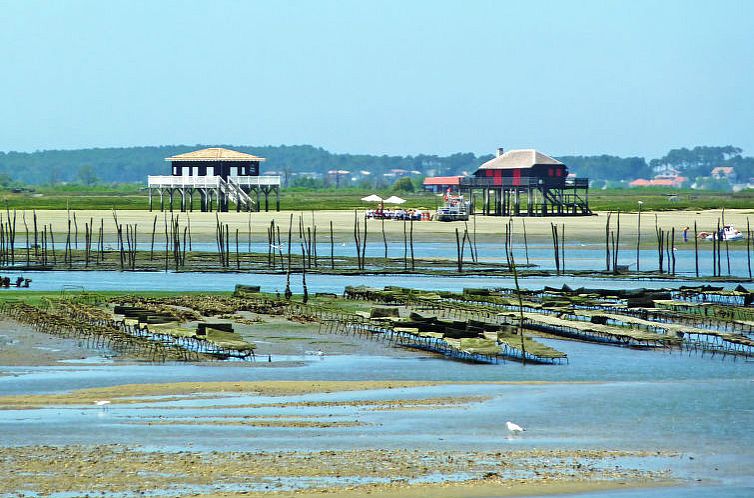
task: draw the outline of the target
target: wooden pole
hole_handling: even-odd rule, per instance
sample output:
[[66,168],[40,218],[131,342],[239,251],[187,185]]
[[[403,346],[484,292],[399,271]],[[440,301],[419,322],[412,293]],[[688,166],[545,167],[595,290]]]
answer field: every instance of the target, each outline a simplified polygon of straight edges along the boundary
[[528,250],[528,244],[526,227],[525,223],[525,219],[522,218],[521,221],[522,221],[523,235],[525,252],[526,262],[527,267],[531,266],[530,265],[530,262]]
[[317,225],[313,225],[313,231],[314,239],[312,239],[312,247],[314,250],[314,266],[315,268],[319,268],[319,259],[317,255]]
[[361,270],[365,269],[366,251],[367,247],[368,233],[368,228],[367,230],[368,225],[366,217],[364,219],[364,228],[362,244],[361,259],[362,257],[361,266]]
[[559,236],[559,244],[561,251],[561,272],[565,275],[565,224],[561,224],[561,230]]
[[[306,279],[306,265],[304,264],[302,259],[302,278],[303,296],[302,301],[303,299],[303,303],[307,303],[308,301],[308,289]],[[302,254],[304,250],[303,244],[302,242]]]
[[456,226],[455,231],[457,247],[457,269],[460,274],[463,270],[462,265],[461,248],[460,237],[458,228]]
[[291,254],[292,232],[293,214],[291,212],[289,222],[287,254],[287,270],[286,281],[285,296],[286,300],[290,300],[292,296],[290,285],[291,267]]
[[614,246],[613,253],[613,268],[614,272],[617,272],[618,260],[619,255],[620,233],[620,210],[617,210],[616,223],[616,229]]
[[606,272],[610,271],[611,262],[610,251],[610,222],[611,214],[610,211],[607,215],[605,229],[605,246],[606,268]]
[[413,228],[414,222],[413,217],[410,222],[410,240],[409,238],[410,243],[411,265],[411,271],[415,270],[414,244],[413,241]]
[[671,232],[671,243],[672,267],[672,274],[675,275],[676,273],[676,257],[675,253],[676,249],[675,244],[675,227],[672,227]]
[[333,223],[331,219],[329,223],[330,231],[330,255],[331,269],[335,270],[334,269],[335,267],[334,256],[334,238]]
[[39,254],[38,247],[39,249],[38,233],[37,216],[35,210],[33,210],[33,218],[34,240],[34,252],[35,260],[38,260],[39,256]]
[[637,273],[640,272],[640,256],[641,234],[641,216],[642,202],[640,201],[638,205],[637,226],[638,226],[637,231],[636,259],[636,269]]
[[522,353],[522,365],[526,365],[526,351],[524,333],[524,325],[523,304],[521,292],[518,279],[518,274],[512,250],[509,255],[513,271],[514,279],[514,285],[515,285],[518,302],[519,318],[519,325],[518,330],[520,337],[520,345]]
[[55,265],[57,264],[57,260],[55,250],[55,245],[53,227],[52,223],[50,223],[49,227],[50,227],[49,231],[52,250],[53,264]]
[[25,227],[26,249],[26,265],[28,266],[30,263],[30,256],[29,235],[29,231],[27,221],[26,222],[25,209],[22,214],[23,218],[24,227]]
[[354,210],[354,223],[353,230],[354,238],[356,249],[357,261],[357,265],[358,269],[361,269],[361,247],[360,240],[359,236],[360,232],[358,221],[358,215],[357,210]]
[[75,233],[74,245],[76,250],[78,249],[78,228],[76,211],[74,211],[73,214]]
[[157,216],[156,214],[153,221],[153,228],[151,237],[150,254],[150,261],[152,261],[154,257],[154,246],[156,230]]
[[697,223],[695,219],[694,224],[694,234],[695,256],[695,271],[696,277],[699,277],[699,263],[698,246],[698,242]]
[[385,225],[384,212],[381,218],[381,229],[384,247],[384,258],[387,259],[388,257],[388,245],[386,237],[385,229]]
[[[477,248],[476,241],[476,213],[474,213],[474,223],[472,229],[473,227],[474,233],[474,262],[477,263],[479,262],[479,249]],[[412,249],[412,257],[411,255],[412,263],[412,269],[413,267],[413,246]]]
[[751,279],[751,228],[749,225],[749,218],[747,215],[746,220],[746,262],[749,267],[749,279]]

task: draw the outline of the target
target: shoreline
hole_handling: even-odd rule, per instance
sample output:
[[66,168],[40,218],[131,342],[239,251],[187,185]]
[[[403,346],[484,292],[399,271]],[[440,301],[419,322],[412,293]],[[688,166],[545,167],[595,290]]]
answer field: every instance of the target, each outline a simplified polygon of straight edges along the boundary
[[[265,237],[267,229],[273,220],[282,232],[287,230],[292,215],[295,230],[301,216],[304,226],[319,225],[321,241],[329,237],[329,222],[333,221],[333,229],[337,242],[352,240],[354,214],[353,210],[328,210],[306,211],[204,213],[200,212],[165,212],[142,210],[123,210],[117,212],[118,222],[125,225],[137,224],[144,238],[150,233],[156,215],[157,219],[156,233],[164,235],[164,224],[172,215],[179,216],[182,226],[190,218],[192,236],[195,241],[213,242],[218,218],[229,225],[232,234],[237,228],[244,239],[248,233],[249,220],[252,225],[252,237],[256,240]],[[603,240],[607,212],[597,212],[592,216],[570,217],[512,217],[514,234],[521,236],[524,223],[530,240],[551,238],[551,223],[566,226],[566,239],[577,237],[587,240]],[[679,238],[682,226],[692,226],[696,219],[699,232],[713,230],[722,214],[721,210],[685,211],[642,211],[642,237],[654,237],[655,216],[660,227],[675,227]],[[413,223],[415,241],[422,241],[442,235],[454,243],[454,228],[464,229],[464,222],[423,221]],[[479,240],[501,240],[507,217],[479,216],[470,219],[467,223],[470,234],[475,226]],[[113,236],[117,233],[112,210],[76,210],[80,242],[84,239],[84,225],[91,220],[97,230],[102,219],[105,235]],[[65,210],[38,210],[36,214],[39,227],[52,224],[56,234],[66,234],[69,213]],[[754,209],[732,209],[725,211],[725,223],[735,225],[741,230],[745,229],[747,216],[754,216]],[[622,235],[636,237],[638,217],[635,212],[620,215]],[[386,234],[394,240],[402,239],[404,223],[388,219],[384,224]],[[368,219],[367,223],[374,242],[381,238],[382,222]],[[17,212],[17,241],[21,240],[25,231],[21,219],[22,211]],[[614,212],[610,221],[614,228],[618,217]],[[25,213],[31,231],[30,212]],[[363,216],[366,206],[358,212]]]

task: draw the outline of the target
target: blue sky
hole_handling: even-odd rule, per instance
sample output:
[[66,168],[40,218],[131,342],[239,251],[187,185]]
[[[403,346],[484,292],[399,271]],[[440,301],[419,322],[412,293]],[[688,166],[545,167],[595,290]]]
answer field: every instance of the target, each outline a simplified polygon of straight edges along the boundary
[[0,150],[11,150],[206,143],[250,144],[311,144],[339,152],[386,154],[493,152],[496,147],[535,147],[553,155],[605,153],[657,157],[672,147],[734,144],[754,155],[754,1],[413,1],[146,1],[0,1],[0,60]]

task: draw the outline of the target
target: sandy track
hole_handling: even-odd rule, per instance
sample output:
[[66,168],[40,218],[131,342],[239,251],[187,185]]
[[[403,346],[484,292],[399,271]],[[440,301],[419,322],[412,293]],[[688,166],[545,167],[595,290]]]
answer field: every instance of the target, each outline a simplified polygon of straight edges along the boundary
[[[287,211],[263,213],[221,213],[219,217],[223,223],[228,223],[231,235],[237,228],[245,241],[250,216],[252,223],[252,233],[255,240],[266,237],[266,231],[272,219],[279,226],[282,234],[286,233],[291,214],[294,218],[294,232],[297,236],[298,217],[302,215],[306,226],[316,224],[320,241],[328,240],[330,220],[338,240],[350,240],[353,229],[354,211],[324,210],[315,212]],[[595,216],[577,217],[514,218],[514,232],[522,233],[522,219],[526,224],[527,235],[532,239],[551,237],[550,223],[565,224],[567,238],[577,237],[583,240],[603,240],[607,212]],[[717,210],[701,211],[642,212],[642,237],[654,237],[655,214],[660,226],[669,229],[675,226],[678,238],[684,226],[692,226],[696,220],[699,230],[709,231],[714,229],[722,213]],[[151,233],[154,217],[158,218],[157,231],[164,234],[165,213],[170,220],[170,213],[130,210],[117,212],[120,224],[137,224],[139,233],[144,241]],[[414,224],[414,235],[416,240],[455,240],[455,228],[463,229],[464,223],[418,222]],[[175,213],[181,217],[182,227],[189,217],[194,240],[214,240],[217,213]],[[111,235],[116,231],[112,212],[104,210],[83,210],[76,212],[79,228],[79,243],[83,242],[84,224],[92,219],[97,228],[103,219],[105,233]],[[506,218],[478,216],[476,220],[477,235],[484,240],[501,236]],[[66,233],[68,216],[66,210],[45,210],[37,212],[38,227],[51,223],[56,233]],[[727,210],[725,214],[725,222],[734,224],[739,230],[745,231],[747,216],[754,216],[754,210]],[[637,225],[637,214],[621,214],[621,236],[635,236]],[[385,231],[391,240],[403,239],[403,222],[385,221]],[[381,221],[369,220],[370,240],[376,242],[381,236]],[[17,220],[17,240],[22,242],[25,236],[20,211]],[[26,218],[31,230],[31,212],[26,212]],[[613,228],[617,218],[613,215]],[[469,221],[470,230],[474,224]]]

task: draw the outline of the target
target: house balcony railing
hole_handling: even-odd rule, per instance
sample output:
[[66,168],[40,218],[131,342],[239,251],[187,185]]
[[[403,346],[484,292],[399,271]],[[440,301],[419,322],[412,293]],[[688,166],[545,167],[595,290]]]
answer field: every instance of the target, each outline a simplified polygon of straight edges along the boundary
[[[149,175],[148,178],[148,186],[156,188],[221,188],[225,183],[221,176],[170,176],[166,175],[158,176]],[[230,176],[229,178],[235,185],[240,186],[256,187],[261,186],[281,186],[280,176]]]
[[498,178],[490,177],[464,177],[460,179],[460,188],[500,188],[525,187],[532,188],[536,187],[557,188],[589,188],[589,178],[569,178],[563,179],[531,177],[521,177],[517,178],[509,177]]

